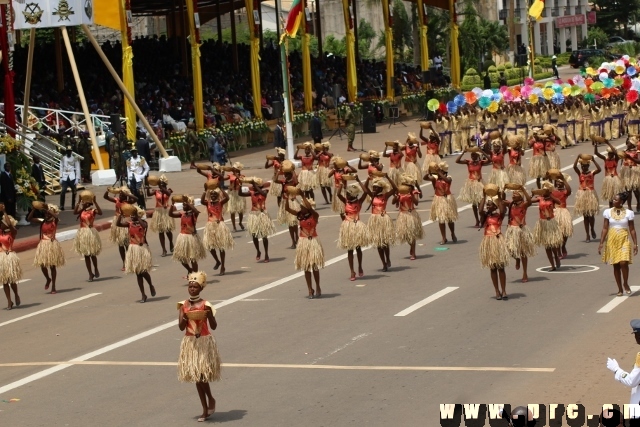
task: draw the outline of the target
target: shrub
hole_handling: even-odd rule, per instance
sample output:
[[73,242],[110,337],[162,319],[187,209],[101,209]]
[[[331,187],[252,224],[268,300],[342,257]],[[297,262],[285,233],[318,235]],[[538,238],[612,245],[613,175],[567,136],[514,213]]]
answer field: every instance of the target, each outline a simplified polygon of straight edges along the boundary
[[478,73],[474,68],[470,68],[466,70],[465,75],[466,76],[477,76],[478,74]]
[[509,70],[513,68],[513,65],[510,63],[506,63],[504,66],[506,70]]
[[498,72],[504,72],[505,70],[505,65],[502,65],[502,64],[498,66],[497,67]]

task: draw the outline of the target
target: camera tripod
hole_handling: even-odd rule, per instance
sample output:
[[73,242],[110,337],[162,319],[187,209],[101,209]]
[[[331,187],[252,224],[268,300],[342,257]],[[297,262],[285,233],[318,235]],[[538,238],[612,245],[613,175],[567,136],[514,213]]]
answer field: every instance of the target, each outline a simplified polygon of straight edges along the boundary
[[340,138],[341,141],[343,133],[346,137],[346,132],[342,129],[340,115],[341,114],[339,109],[337,108],[336,107],[337,123],[337,127],[329,138],[329,142],[337,133]]

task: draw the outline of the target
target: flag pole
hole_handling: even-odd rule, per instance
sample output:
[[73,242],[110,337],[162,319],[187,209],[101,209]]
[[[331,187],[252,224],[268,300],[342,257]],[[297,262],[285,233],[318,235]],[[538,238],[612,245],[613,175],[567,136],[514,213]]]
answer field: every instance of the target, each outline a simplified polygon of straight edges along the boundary
[[[291,159],[294,157],[294,143],[292,121],[292,116],[290,107],[289,80],[288,58],[287,57],[285,41],[286,33],[285,28],[283,28],[282,35],[280,40],[281,62],[281,67],[283,87],[283,97],[285,116],[285,125],[287,141],[287,157]],[[282,10],[281,0],[276,0],[278,10]]]

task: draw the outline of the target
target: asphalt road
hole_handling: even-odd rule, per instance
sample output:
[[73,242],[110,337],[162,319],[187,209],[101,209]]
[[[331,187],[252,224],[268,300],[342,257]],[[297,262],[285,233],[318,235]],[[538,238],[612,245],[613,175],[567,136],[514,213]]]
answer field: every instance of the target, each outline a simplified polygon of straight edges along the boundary
[[[279,234],[270,239],[270,264],[258,263],[246,233],[234,233],[236,248],[227,255],[227,273],[223,278],[214,274],[211,257],[200,264],[210,275],[203,296],[217,305],[218,329],[215,333],[223,361],[223,380],[212,386],[218,410],[207,422],[243,426],[324,426],[367,425],[437,426],[440,403],[581,403],[591,415],[599,412],[600,403],[628,403],[629,389],[615,382],[605,366],[607,356],[616,357],[623,368],[631,369],[637,350],[627,322],[638,315],[636,295],[618,298],[610,266],[603,265],[597,253],[597,242],[585,243],[582,225],[576,218],[575,234],[568,244],[569,256],[557,274],[535,271],[548,265],[543,252],[529,262],[530,283],[522,284],[512,264],[507,273],[509,300],[496,302],[488,271],[480,269],[477,253],[483,232],[476,230],[471,209],[460,202],[460,218],[455,225],[459,243],[440,246],[437,225],[427,222],[433,190],[426,184],[419,210],[425,224],[425,239],[418,243],[418,260],[410,261],[408,246],[393,247],[391,270],[383,274],[376,250],[364,251],[365,276],[351,283],[345,254],[335,247],[340,219],[321,203],[319,233],[329,265],[321,272],[323,299],[308,301],[303,277],[293,269],[293,254],[285,227],[278,226]],[[108,232],[102,232],[103,251],[99,258],[101,279],[89,284],[83,260],[71,252],[72,242],[63,242],[68,264],[59,271],[58,295],[45,294],[41,272],[32,267],[33,250],[20,254],[26,282],[20,284],[22,308],[0,312],[0,426],[83,425],[119,426],[184,425],[194,423],[201,410],[194,385],[177,382],[176,363],[182,334],[176,326],[176,302],[188,297],[183,267],[161,256],[157,236],[150,235],[155,268],[151,274],[159,295],[140,305],[135,278],[121,272],[118,251],[108,240]],[[593,151],[590,143],[559,152],[564,166],[570,166],[578,153]],[[459,191],[467,171],[448,157],[455,194]],[[605,313],[597,312],[614,300],[621,303]],[[406,309],[432,296],[432,301],[414,310]],[[636,285],[637,266],[631,266],[631,286]],[[538,209],[529,211],[528,222],[533,227]],[[275,219],[275,200],[269,200],[269,209]],[[599,232],[603,219],[595,220]],[[528,166],[530,151],[523,163]]]

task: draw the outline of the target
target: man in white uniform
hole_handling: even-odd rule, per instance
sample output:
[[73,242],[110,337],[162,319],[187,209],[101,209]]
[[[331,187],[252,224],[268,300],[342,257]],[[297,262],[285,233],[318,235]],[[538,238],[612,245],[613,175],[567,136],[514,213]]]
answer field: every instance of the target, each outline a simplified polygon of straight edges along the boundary
[[68,188],[71,188],[72,194],[72,210],[75,206],[76,200],[76,188],[80,175],[80,163],[76,156],[72,155],[72,146],[67,146],[65,153],[60,162],[60,183],[62,188],[60,196],[60,209],[64,210],[66,192]]
[[[627,372],[621,369],[615,359],[608,358],[607,363],[607,368],[615,374],[614,379],[627,386],[632,387],[631,393],[630,404],[634,406],[630,406],[630,416],[633,418],[640,418],[640,390],[638,386],[640,385],[640,352],[637,353],[634,366],[632,372]],[[640,319],[635,319],[630,322],[635,337],[636,343],[640,345]]]
[[147,175],[150,169],[148,164],[144,157],[138,155],[138,151],[134,143],[131,149],[132,157],[127,160],[127,167],[128,179],[131,192],[138,198],[138,204],[142,209],[146,209],[145,195],[143,193],[143,188],[144,179]]

